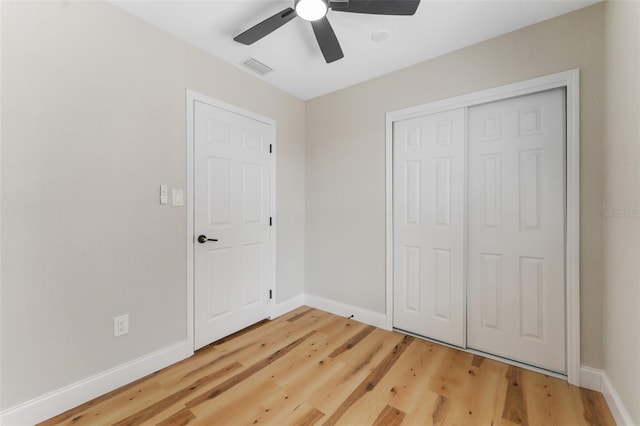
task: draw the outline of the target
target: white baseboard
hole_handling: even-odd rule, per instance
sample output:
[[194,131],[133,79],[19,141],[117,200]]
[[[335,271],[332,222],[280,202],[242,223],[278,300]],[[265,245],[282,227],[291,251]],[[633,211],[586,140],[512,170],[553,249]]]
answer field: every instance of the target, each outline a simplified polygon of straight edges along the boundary
[[178,343],[137,359],[105,371],[75,383],[6,410],[0,413],[0,424],[8,426],[34,424],[48,419],[129,383],[184,359],[192,355],[193,351],[185,341]]
[[279,317],[300,307],[305,305],[305,296],[306,295],[302,294],[286,300],[282,302],[278,303],[274,306],[273,313],[269,319],[274,319]]
[[581,366],[581,386],[585,388],[600,392],[603,394],[616,423],[619,426],[635,426],[629,413],[625,407],[619,395],[613,385],[604,371],[585,366]]
[[384,329],[389,330],[388,323],[386,315],[351,305],[346,304],[317,296],[306,294],[305,297],[305,304],[311,307],[322,310],[337,315],[349,317],[353,314],[353,319],[358,321]]
[[633,426],[637,424],[632,421],[631,416],[625,407],[619,395],[605,372],[603,371],[601,376],[602,380],[602,392],[608,404],[615,421],[618,426]]
[[602,392],[602,370],[595,369],[587,366],[581,366],[580,373],[580,386],[585,388],[599,392]]

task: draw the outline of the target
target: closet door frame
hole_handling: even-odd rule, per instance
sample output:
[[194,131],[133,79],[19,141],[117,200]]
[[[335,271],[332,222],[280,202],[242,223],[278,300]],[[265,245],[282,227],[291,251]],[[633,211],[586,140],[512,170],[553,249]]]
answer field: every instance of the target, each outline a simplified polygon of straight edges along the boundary
[[[393,329],[394,247],[393,188],[393,128],[394,122],[458,108],[464,108],[557,88],[566,88],[566,238],[565,247],[566,323],[567,379],[570,384],[580,385],[581,368],[580,355],[580,261],[579,257],[580,223],[579,192],[580,188],[579,105],[579,68],[558,73],[429,103],[386,113],[386,324],[388,329]],[[466,217],[466,193],[464,216]],[[465,224],[465,248],[466,246],[466,222]]]

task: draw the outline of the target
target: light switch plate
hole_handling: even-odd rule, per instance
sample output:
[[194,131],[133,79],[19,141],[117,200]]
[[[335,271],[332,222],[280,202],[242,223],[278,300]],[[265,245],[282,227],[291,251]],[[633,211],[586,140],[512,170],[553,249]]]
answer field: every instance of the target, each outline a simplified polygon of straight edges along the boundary
[[175,206],[184,206],[184,194],[183,189],[173,189],[172,192],[172,205]]
[[161,205],[165,205],[168,204],[168,185],[161,185],[160,188],[160,203]]

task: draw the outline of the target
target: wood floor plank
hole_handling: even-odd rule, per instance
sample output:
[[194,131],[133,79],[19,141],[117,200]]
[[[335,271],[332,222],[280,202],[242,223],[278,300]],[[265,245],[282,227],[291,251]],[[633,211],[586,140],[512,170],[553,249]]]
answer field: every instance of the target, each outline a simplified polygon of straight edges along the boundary
[[580,388],[579,390],[583,407],[583,418],[588,424],[592,425],[615,426],[615,421],[609,410],[603,395],[601,393],[586,389]]
[[469,390],[467,385],[469,384],[468,370],[474,356],[462,351],[450,348],[446,348],[446,355],[434,375],[433,379],[430,383],[430,387],[433,392],[446,396],[448,398],[453,398],[462,395]]
[[283,425],[294,423],[310,423],[314,419],[321,419],[325,414],[321,412],[305,402],[300,402],[302,399],[284,389],[280,389],[279,392],[267,396],[260,401],[261,403],[249,408],[248,412],[249,420],[245,423],[250,424]]
[[204,404],[200,404],[192,409],[197,418],[195,425],[210,425],[214,424],[227,425],[240,425],[257,424],[264,415],[268,415],[271,408],[263,406],[262,402],[269,398],[273,395],[281,393],[281,388],[273,382],[268,380],[253,384],[249,382],[244,382]]
[[209,350],[207,356],[196,356],[191,369],[186,365],[180,366],[172,371],[158,376],[156,381],[166,388],[172,388],[192,381],[205,376],[225,365],[232,363],[237,362],[240,357],[240,352],[251,349],[252,345],[248,344],[230,351],[222,350]]
[[521,377],[522,373],[521,369],[510,365],[507,372],[508,385],[502,417],[504,419],[519,425],[529,426],[527,408],[522,385]]
[[142,422],[148,420],[164,411],[168,411],[171,406],[189,397],[216,380],[227,375],[232,372],[241,368],[240,364],[235,362],[214,372],[207,376],[197,380],[188,386],[177,391],[160,400],[140,411],[115,423],[116,426],[124,426],[140,424]]
[[[264,358],[269,351],[291,336],[291,326],[281,317],[268,324],[271,331],[267,336],[257,327],[252,326],[235,334],[239,338],[235,339],[224,338],[197,351],[193,357],[175,365],[158,375],[157,380],[164,386],[168,388],[186,380],[190,380],[195,376],[216,367],[227,360],[232,358],[234,362],[249,363],[257,359]],[[263,326],[265,323],[260,322]]]
[[397,426],[401,425],[405,417],[405,413],[394,407],[387,405],[383,409],[379,414],[376,419],[372,424],[374,426]]
[[308,385],[310,381],[315,380],[317,375],[325,374],[328,366],[332,361],[328,356],[329,351],[334,347],[337,341],[341,341],[346,332],[359,332],[361,325],[347,327],[343,329],[337,326],[332,329],[328,334],[318,332],[307,342],[299,348],[277,367],[265,373],[265,377],[273,380],[283,387],[294,383],[297,381],[304,385]]
[[346,424],[359,422],[370,425],[376,421],[377,412],[369,409],[369,407],[383,407],[387,405],[392,406],[406,413],[414,410],[416,406],[422,402],[421,397],[424,392],[426,380],[433,375],[445,355],[445,351],[437,349],[443,347],[422,340],[416,339],[407,349],[375,388],[362,397],[343,417],[340,422]]
[[486,369],[492,366],[493,373],[498,379],[496,385],[495,392],[496,398],[494,402],[493,411],[494,411],[493,420],[494,425],[499,426],[505,425],[512,426],[515,424],[507,420],[503,419],[502,414],[504,410],[506,399],[506,395],[510,385],[507,374],[508,369],[510,365],[489,359],[485,359],[482,364],[484,364],[479,368]]
[[401,342],[396,345],[379,364],[375,366],[368,376],[364,380],[343,402],[322,425],[328,426],[335,424],[340,417],[356,402],[368,392],[372,391],[404,352],[416,338],[409,336],[404,336]]
[[[311,408],[301,420],[299,421],[292,419],[291,424],[293,426],[312,426],[316,424],[323,418],[325,414],[316,409]],[[283,424],[281,423],[274,423],[277,424]]]
[[450,403],[449,399],[444,396],[438,394],[436,399],[436,403],[431,412],[431,420],[434,425],[444,424],[448,412],[450,407]]
[[334,350],[329,355],[330,358],[334,359],[343,353],[351,349],[358,343],[376,329],[373,325],[365,327],[355,335]]
[[332,375],[329,381],[308,397],[308,402],[326,414],[333,413],[343,402],[384,358],[389,351],[402,340],[402,336],[388,333],[382,330],[377,329],[355,347],[342,355],[339,359],[331,360],[330,366],[343,366],[336,374]]
[[207,401],[215,398],[222,393],[235,386],[257,372],[284,356],[310,336],[314,334],[316,330],[313,330],[284,347],[278,350],[266,358],[247,368],[224,382],[205,393],[197,397],[192,399],[184,405],[188,408],[192,408]]
[[241,339],[226,341],[220,344],[215,344],[208,350],[212,351],[207,356],[210,365],[233,356],[233,360],[246,365],[254,363],[266,357],[272,352],[276,350],[286,342],[291,342],[305,334],[311,329],[315,329],[317,326],[326,324],[339,318],[323,312],[314,310],[314,312],[302,319],[293,326],[282,317],[275,320],[273,324],[269,324],[269,333],[265,333],[260,329],[254,329],[242,337]]
[[197,418],[195,416],[189,409],[185,408],[172,415],[163,421],[157,423],[157,426],[183,426],[187,425]]
[[[328,323],[318,328],[318,332],[311,337],[302,345],[293,350],[286,360],[281,360],[268,371],[258,372],[254,378],[258,381],[263,380],[272,380],[283,388],[282,392],[264,400],[261,405],[251,408],[256,421],[263,424],[279,424],[288,423],[289,420],[285,417],[279,420],[273,407],[278,407],[278,411],[295,414],[298,407],[305,404],[308,397],[328,380],[332,375],[338,373],[344,366],[335,362],[327,356],[338,344],[346,339],[351,340],[352,334],[357,334],[363,329],[367,327],[363,324],[336,317],[334,323]],[[317,413],[311,417],[316,418]],[[354,349],[354,344],[349,350]],[[302,422],[311,421],[307,419]]]
[[[282,386],[299,380],[301,392],[290,393],[282,389],[279,393],[275,387],[263,394],[258,394],[255,389],[235,389],[233,393],[222,401],[218,401],[214,404],[207,404],[207,408],[195,409],[197,416],[206,420],[210,418],[211,413],[220,412],[225,413],[224,418],[216,417],[216,421],[224,421],[232,413],[231,417],[240,424],[251,424],[255,422],[263,424],[279,424],[272,406],[277,406],[279,411],[289,411],[294,414],[298,406],[304,403],[303,396],[313,390],[309,383],[318,382],[316,375],[321,374],[319,370],[326,370],[323,358],[337,345],[334,341],[341,341],[351,333],[356,333],[366,326],[362,324],[346,320],[343,318],[332,316],[328,320],[318,321],[315,333],[295,348],[284,358],[277,360],[267,369],[257,370],[250,380],[257,383],[272,382]],[[302,377],[300,365],[314,370],[311,377]],[[242,397],[261,402],[248,406]],[[304,423],[310,419],[300,419]],[[312,419],[318,415],[314,412]],[[245,383],[245,387],[251,386]]]
[[420,403],[411,411],[406,413],[403,424],[410,425],[441,425],[448,424],[446,420],[450,411],[451,403],[449,399],[442,395],[435,393],[426,386],[419,395]]
[[506,370],[505,365],[491,360],[484,360],[479,363],[475,355],[466,369],[466,378],[464,382],[464,391],[451,396],[451,412],[446,421],[456,424],[494,424],[500,420],[504,406],[506,390],[506,385],[501,386],[506,380],[505,376]]
[[[545,375],[522,370],[521,373],[521,380],[522,392],[526,401],[529,424],[562,424],[581,425],[586,424],[580,415],[579,409],[582,405],[578,395],[573,396],[570,392],[570,385],[565,381]],[[558,408],[563,406],[572,407],[572,410],[559,410]]]
[[345,318],[307,307],[302,307],[274,320],[258,324],[197,351],[192,357],[57,416],[43,423],[47,425],[208,425],[333,425],[484,425],[503,426],[526,425],[598,425],[611,426],[615,424],[602,394],[578,388],[562,380],[390,331],[383,330]]
[[[196,410],[197,415],[206,418],[210,412],[214,411],[227,413],[233,410],[229,406],[242,406],[244,411],[241,415],[235,416],[236,422],[249,424],[256,422],[263,424],[273,424],[274,410],[294,412],[296,408],[305,402],[305,396],[314,388],[308,384],[317,382],[316,375],[323,374],[327,369],[323,360],[331,349],[326,347],[328,342],[337,338],[343,331],[337,326],[344,320],[336,317],[333,329],[334,335],[326,335],[322,333],[316,332],[302,343],[293,349],[287,356],[276,361],[266,369],[256,372],[251,378],[251,383],[245,383],[238,386],[230,396],[226,396],[221,402],[217,401],[213,404],[209,404],[204,408]],[[273,383],[280,388],[273,387],[268,393],[257,395],[252,383],[266,383]],[[300,381],[300,392],[290,392],[284,389],[284,385]],[[313,370],[313,376],[307,376],[304,371],[300,371],[300,365]],[[257,402],[248,406],[245,402],[246,398]],[[358,332],[358,328],[351,327],[354,331]]]
[[309,308],[290,316],[287,320],[289,323],[294,322],[302,317],[307,314],[313,311],[313,308]]
[[[312,396],[316,394],[324,393],[327,389],[331,388],[331,384],[335,379],[343,374],[345,366],[339,362],[335,362],[327,357],[323,357],[326,362],[321,363],[313,361],[309,368],[305,368],[296,376],[292,380],[282,383],[284,396],[288,403],[282,405],[285,411],[295,412],[296,407],[306,405],[312,406],[322,413],[322,408],[315,405],[311,402]],[[339,404],[338,400],[335,405]]]
[[477,368],[481,367],[482,364],[485,359],[484,357],[478,355],[474,355],[473,358],[472,362],[472,366]]

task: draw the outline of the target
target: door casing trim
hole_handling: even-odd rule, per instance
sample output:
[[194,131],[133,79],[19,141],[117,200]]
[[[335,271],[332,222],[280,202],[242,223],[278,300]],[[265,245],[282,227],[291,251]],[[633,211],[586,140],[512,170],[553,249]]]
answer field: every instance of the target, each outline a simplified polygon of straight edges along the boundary
[[275,301],[277,300],[276,275],[276,233],[277,221],[275,216],[276,208],[276,121],[253,112],[216,99],[192,90],[186,89],[186,130],[187,134],[186,153],[186,211],[187,215],[186,232],[186,255],[187,265],[186,270],[187,278],[186,283],[187,345],[193,351],[195,347],[194,308],[194,291],[195,285],[194,266],[194,247],[195,241],[194,218],[194,166],[195,122],[194,105],[196,101],[262,122],[270,126],[272,150],[271,154],[271,189],[270,216],[274,218],[271,228],[271,268],[269,288],[273,291],[272,297],[268,302],[268,310],[270,318],[274,316]]
[[388,329],[393,329],[393,289],[394,263],[393,240],[393,122],[459,108],[464,108],[557,88],[566,88],[566,227],[565,258],[567,378],[569,383],[579,386],[581,373],[580,342],[580,195],[580,169],[579,68],[480,91],[386,113],[386,231],[385,238],[386,278],[386,324]]

